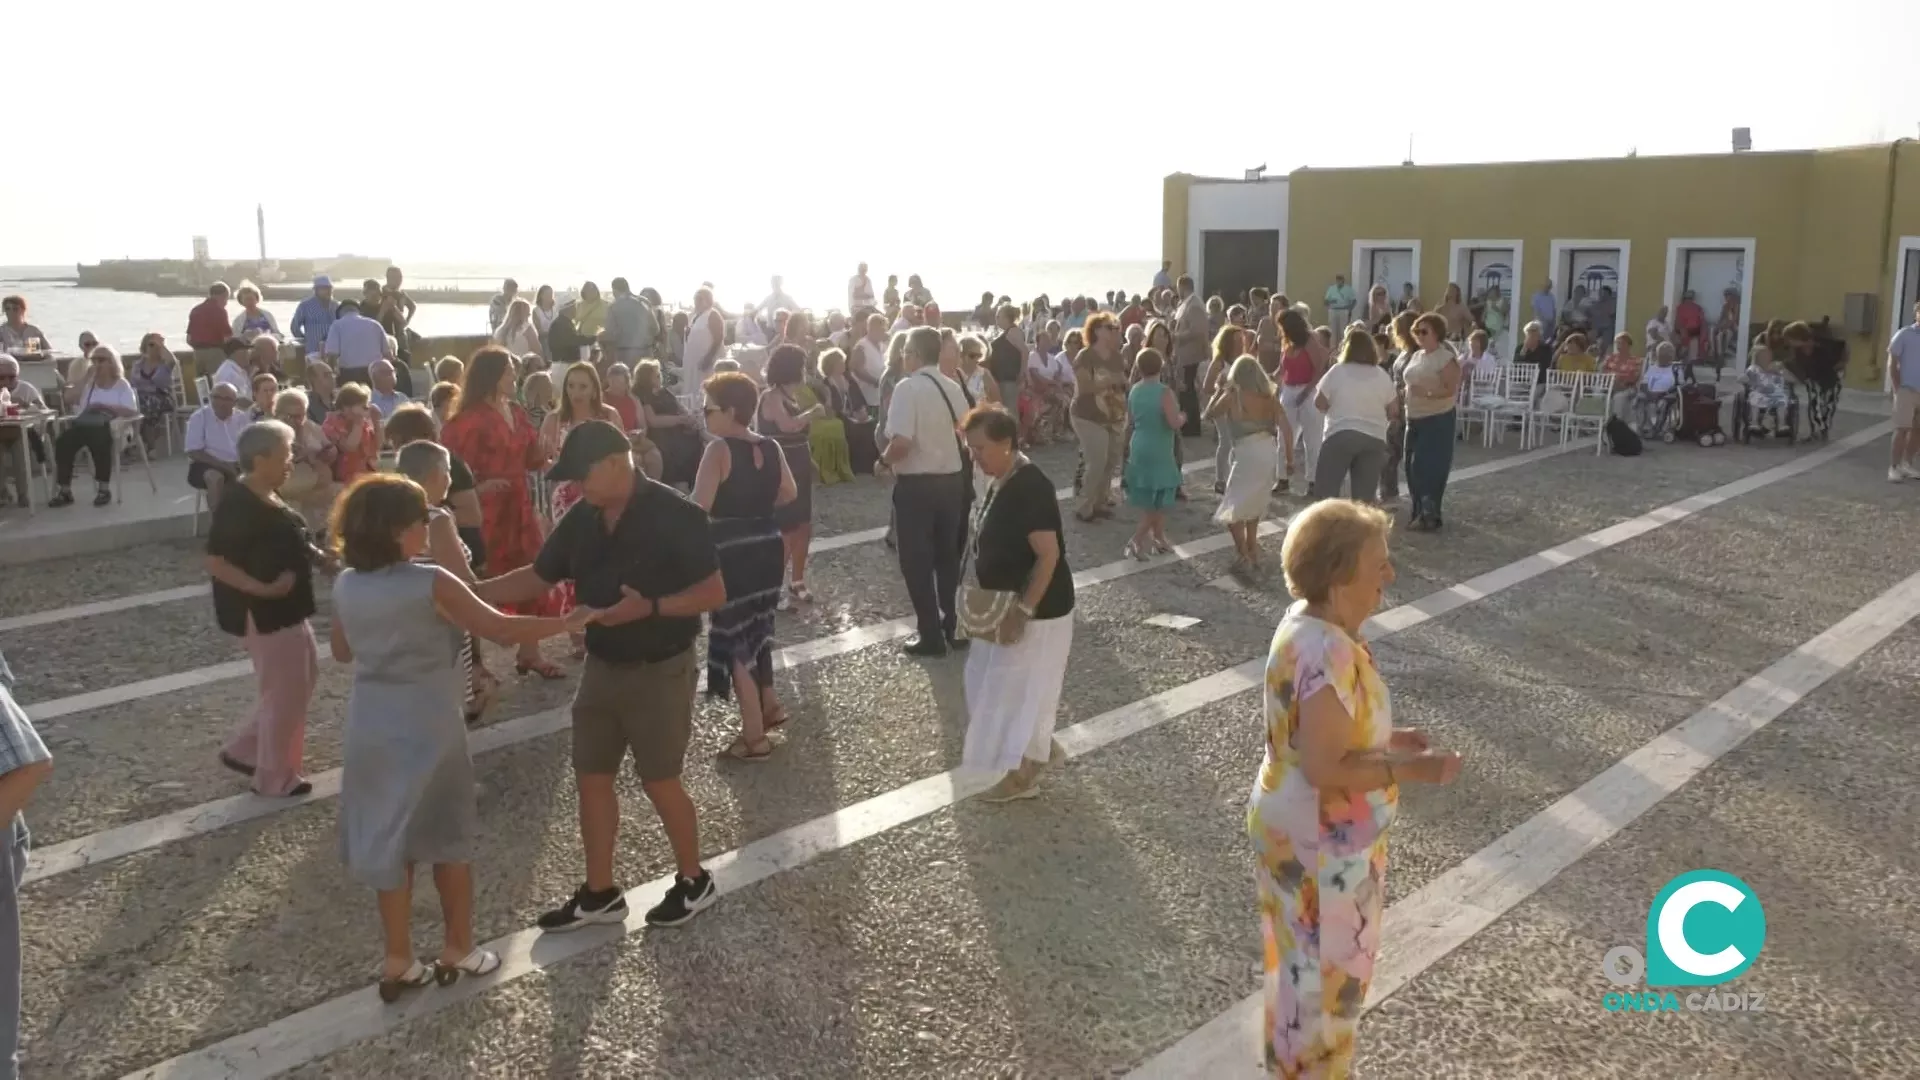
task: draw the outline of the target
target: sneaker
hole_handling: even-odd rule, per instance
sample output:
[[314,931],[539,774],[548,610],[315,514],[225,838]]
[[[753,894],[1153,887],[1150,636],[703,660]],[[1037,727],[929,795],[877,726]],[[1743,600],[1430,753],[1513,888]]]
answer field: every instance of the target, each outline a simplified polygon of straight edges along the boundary
[[50,508],[59,508],[74,504],[74,496],[70,489],[63,488],[58,491],[50,499],[48,504]]
[[697,879],[678,875],[662,901],[647,912],[645,918],[648,925],[659,927],[679,926],[691,920],[718,898],[717,888],[710,873],[703,870]]
[[590,925],[621,923],[627,917],[628,909],[622,892],[617,886],[600,893],[591,892],[584,883],[570,899],[558,908],[543,914],[537,920],[538,927],[545,932],[566,932]]
[[1920,470],[1916,470],[1915,466],[1910,462],[1899,465],[1899,470],[1906,479],[1920,479]]
[[1900,483],[1909,478],[1910,474],[1903,465],[1902,466],[1890,467],[1887,472],[1887,481],[1894,483]]
[[94,507],[103,507],[113,503],[113,495],[111,489],[106,487],[101,487],[96,491],[96,495],[93,501]]

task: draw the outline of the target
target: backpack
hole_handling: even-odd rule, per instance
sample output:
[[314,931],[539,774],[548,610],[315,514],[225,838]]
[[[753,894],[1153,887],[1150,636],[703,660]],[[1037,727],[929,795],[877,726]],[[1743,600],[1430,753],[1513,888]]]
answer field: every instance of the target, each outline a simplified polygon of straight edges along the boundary
[[1627,457],[1639,456],[1643,449],[1641,437],[1619,417],[1611,417],[1605,425],[1606,437],[1616,455]]

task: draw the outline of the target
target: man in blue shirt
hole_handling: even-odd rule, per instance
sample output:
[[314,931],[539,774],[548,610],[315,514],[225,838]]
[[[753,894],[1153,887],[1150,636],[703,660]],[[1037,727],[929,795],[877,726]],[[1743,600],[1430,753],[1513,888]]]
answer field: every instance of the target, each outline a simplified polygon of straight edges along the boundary
[[1553,282],[1549,278],[1530,300],[1535,320],[1539,321],[1547,333],[1552,336],[1555,332],[1557,309],[1557,304],[1553,289]]
[[0,823],[4,823],[6,846],[0,853],[0,1077],[17,1077],[21,994],[21,949],[18,895],[26,870],[31,837],[21,812],[31,795],[52,769],[51,756],[25,712],[11,696],[13,680],[4,658],[0,655]]
[[1171,273],[1172,260],[1163,260],[1162,267],[1154,276],[1152,284],[1153,293],[1157,295],[1161,290],[1174,288]]
[[339,385],[354,382],[370,385],[369,369],[380,359],[397,360],[392,340],[380,323],[362,314],[358,302],[350,298],[341,302],[325,339],[324,355],[337,371]]
[[321,355],[331,326],[335,318],[330,277],[319,275],[313,280],[313,294],[298,303],[290,325],[290,331],[294,338],[304,343],[304,356],[317,357]]

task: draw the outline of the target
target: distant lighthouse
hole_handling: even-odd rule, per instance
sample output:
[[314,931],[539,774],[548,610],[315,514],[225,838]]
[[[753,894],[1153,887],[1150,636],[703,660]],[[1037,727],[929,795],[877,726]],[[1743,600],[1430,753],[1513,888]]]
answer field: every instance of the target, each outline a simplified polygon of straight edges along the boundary
[[256,208],[257,228],[259,252],[259,259],[263,264],[267,259],[267,253],[263,204],[257,204]]

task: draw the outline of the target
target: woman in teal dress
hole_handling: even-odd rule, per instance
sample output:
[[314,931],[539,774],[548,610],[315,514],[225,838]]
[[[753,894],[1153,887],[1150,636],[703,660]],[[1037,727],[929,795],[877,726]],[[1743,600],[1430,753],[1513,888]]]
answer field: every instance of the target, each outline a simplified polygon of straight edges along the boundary
[[1127,400],[1131,430],[1123,481],[1129,505],[1144,511],[1126,551],[1127,556],[1141,560],[1172,550],[1164,530],[1165,510],[1174,504],[1183,474],[1175,459],[1174,440],[1185,419],[1178,409],[1173,394],[1160,378],[1165,360],[1157,349],[1145,348],[1135,358],[1135,374],[1139,380],[1129,391]]

